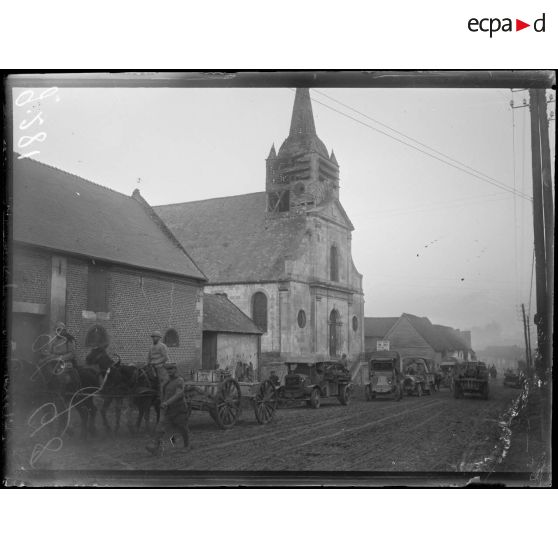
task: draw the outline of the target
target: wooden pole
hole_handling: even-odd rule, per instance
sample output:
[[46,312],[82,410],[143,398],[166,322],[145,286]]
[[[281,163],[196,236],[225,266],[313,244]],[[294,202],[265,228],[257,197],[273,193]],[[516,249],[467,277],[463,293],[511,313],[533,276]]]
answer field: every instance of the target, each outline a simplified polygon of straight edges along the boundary
[[530,88],[530,117],[532,161],[533,205],[533,217],[535,252],[536,298],[536,312],[534,320],[537,327],[537,347],[539,357],[536,361],[535,366],[537,373],[542,373],[546,357],[546,337],[545,333],[546,311],[546,268],[543,203],[542,196],[541,164],[540,133],[538,111],[538,94],[536,90]]
[[554,271],[553,267],[554,249],[554,217],[553,196],[551,178],[550,153],[547,108],[545,90],[538,89],[538,109],[540,134],[542,190],[544,218],[545,249],[546,267],[546,322],[545,326],[546,344],[544,365],[545,371],[550,371],[552,360],[553,306],[553,285]]
[[521,305],[523,321],[524,331],[525,350],[525,354],[527,370],[527,377],[532,381],[532,376],[529,357],[529,347],[528,338],[527,325],[524,305],[523,302]]

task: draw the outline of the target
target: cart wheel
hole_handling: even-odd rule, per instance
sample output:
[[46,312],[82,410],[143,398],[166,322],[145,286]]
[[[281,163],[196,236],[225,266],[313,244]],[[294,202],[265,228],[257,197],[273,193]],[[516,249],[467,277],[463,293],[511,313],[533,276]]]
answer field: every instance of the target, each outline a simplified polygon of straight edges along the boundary
[[371,401],[372,399],[372,395],[371,386],[369,383],[365,388],[365,397],[367,401]]
[[259,387],[253,401],[255,416],[259,424],[268,424],[273,418],[278,402],[278,397],[274,386],[270,380],[266,380],[259,385]]
[[210,414],[217,424],[222,429],[230,429],[235,425],[240,415],[241,409],[241,393],[239,384],[234,378],[228,378],[220,384],[214,400],[214,406]]
[[422,396],[422,384],[418,383],[416,389],[417,396],[420,397]]
[[311,393],[309,403],[311,408],[318,409],[320,406],[320,394],[318,388],[314,388]]
[[342,405],[348,405],[349,402],[351,397],[351,387],[348,383],[344,385],[340,386],[341,389],[339,397],[339,400]]

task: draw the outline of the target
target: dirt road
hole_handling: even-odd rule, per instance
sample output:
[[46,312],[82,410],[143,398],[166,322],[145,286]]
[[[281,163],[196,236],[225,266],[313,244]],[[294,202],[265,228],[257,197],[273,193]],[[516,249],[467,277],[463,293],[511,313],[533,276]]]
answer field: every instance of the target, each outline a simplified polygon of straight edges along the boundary
[[[149,438],[144,434],[132,436],[124,430],[115,438],[102,433],[85,443],[74,439],[64,439],[63,445],[53,444],[35,462],[35,468],[55,470],[164,470],[231,471],[347,471],[452,472],[476,470],[495,451],[501,438],[501,419],[519,397],[521,391],[501,386],[501,382],[492,382],[489,401],[474,397],[456,400],[448,390],[421,397],[406,397],[400,402],[389,400],[365,401],[362,390],[357,388],[349,405],[344,407],[335,400],[325,402],[316,410],[300,406],[279,409],[273,422],[263,427],[257,423],[250,407],[246,407],[237,425],[229,431],[219,430],[207,414],[194,412],[191,419],[191,448],[187,450],[170,448],[161,458],[151,457],[144,448]],[[19,438],[8,445],[8,458],[15,469],[29,470],[29,458],[35,442]]]

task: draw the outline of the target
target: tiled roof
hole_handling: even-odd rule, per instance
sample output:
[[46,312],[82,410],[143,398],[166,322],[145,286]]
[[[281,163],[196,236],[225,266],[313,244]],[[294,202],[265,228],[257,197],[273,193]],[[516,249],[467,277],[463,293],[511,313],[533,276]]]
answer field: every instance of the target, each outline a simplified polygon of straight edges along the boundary
[[461,336],[457,330],[448,326],[438,325],[432,325],[436,331],[445,344],[445,349],[456,350],[469,350],[470,348]]
[[204,294],[203,305],[204,311],[203,330],[206,331],[257,334],[262,334],[262,331],[254,324],[252,320],[230,301],[226,295],[218,294]]
[[365,337],[384,337],[391,328],[397,321],[399,317],[364,317],[364,333]]
[[415,329],[435,351],[442,351],[448,349],[446,341],[439,332],[436,331],[433,325],[428,318],[415,316],[410,314],[405,313],[401,316],[408,319]]
[[154,207],[154,209],[186,249],[212,283],[226,283],[276,281],[285,277],[285,258],[294,257],[301,244],[306,227],[305,216],[276,215],[266,219],[266,192],[248,194]]
[[137,193],[130,197],[61,170],[28,158],[19,160],[14,157],[13,194],[13,240],[41,247],[107,261],[205,280],[204,275],[179,243],[159,220],[145,200]]

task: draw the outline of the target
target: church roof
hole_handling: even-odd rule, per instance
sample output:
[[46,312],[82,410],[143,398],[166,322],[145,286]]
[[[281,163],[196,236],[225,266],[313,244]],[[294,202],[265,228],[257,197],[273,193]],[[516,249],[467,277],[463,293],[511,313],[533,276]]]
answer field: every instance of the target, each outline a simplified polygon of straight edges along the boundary
[[91,258],[205,280],[203,274],[176,239],[154,213],[152,209],[137,192],[131,197],[53,167],[28,158],[18,159],[14,157],[13,174],[13,240],[43,248],[85,256]]
[[289,157],[301,153],[314,151],[329,159],[328,152],[324,144],[317,135],[314,120],[309,90],[308,88],[297,88],[295,98],[292,115],[289,135],[285,140],[281,146],[278,153],[278,157]]
[[284,278],[285,270],[285,259],[296,255],[306,228],[305,216],[281,216],[266,218],[266,209],[267,197],[265,191],[249,194],[160,206],[154,208],[172,232],[185,247],[208,278],[211,283],[228,283],[274,281]]
[[231,302],[225,294],[209,294],[205,293],[203,299],[203,330],[207,331],[252,334],[260,335],[263,333],[246,314],[241,311],[235,304]]

